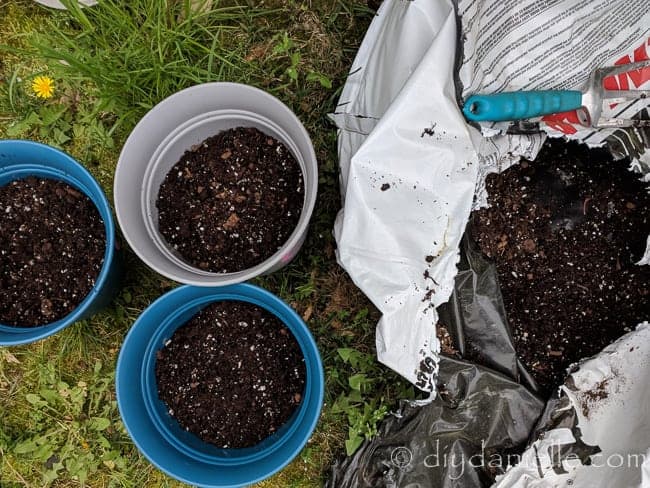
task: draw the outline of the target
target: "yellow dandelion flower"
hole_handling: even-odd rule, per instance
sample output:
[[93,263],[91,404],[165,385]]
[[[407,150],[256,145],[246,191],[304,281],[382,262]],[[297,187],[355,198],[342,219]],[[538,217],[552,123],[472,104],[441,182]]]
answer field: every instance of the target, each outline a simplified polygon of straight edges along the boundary
[[32,83],[32,89],[38,98],[39,97],[45,99],[52,97],[54,90],[54,81],[52,78],[45,76],[37,76]]

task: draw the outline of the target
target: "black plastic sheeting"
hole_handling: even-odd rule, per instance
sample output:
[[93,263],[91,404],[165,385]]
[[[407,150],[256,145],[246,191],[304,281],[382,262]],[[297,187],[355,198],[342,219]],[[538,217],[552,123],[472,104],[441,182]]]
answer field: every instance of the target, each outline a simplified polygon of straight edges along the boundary
[[[441,357],[436,399],[422,407],[412,402],[402,402],[400,410],[383,421],[375,438],[365,442],[353,456],[340,460],[333,465],[326,488],[478,488],[491,486],[496,475],[503,473],[509,464],[517,460],[516,455],[524,450],[530,435],[544,410],[545,403],[537,394],[537,385],[517,358],[510,332],[494,265],[485,260],[466,237],[463,242],[459,272],[455,279],[455,289],[449,302],[439,309],[440,323],[446,326],[459,352],[459,358]],[[550,419],[546,418],[539,424],[547,426]]]
[[437,398],[430,404],[418,407],[404,402],[399,416],[391,416],[381,424],[378,434],[373,440],[364,443],[354,455],[334,464],[330,478],[325,486],[332,488],[459,488],[491,486],[495,475],[503,472],[508,464],[509,454],[522,450],[536,421],[544,409],[544,403],[523,386],[492,370],[460,360],[446,359],[441,363],[439,378],[442,382]]
[[531,391],[539,392],[539,387],[518,358],[508,324],[507,317],[497,276],[496,267],[491,262],[487,261],[467,236],[471,233],[467,231],[461,246],[461,260],[458,266],[458,273],[455,279],[454,291],[448,302],[439,308],[439,323],[445,325],[453,338],[462,358],[494,369],[527,386]]

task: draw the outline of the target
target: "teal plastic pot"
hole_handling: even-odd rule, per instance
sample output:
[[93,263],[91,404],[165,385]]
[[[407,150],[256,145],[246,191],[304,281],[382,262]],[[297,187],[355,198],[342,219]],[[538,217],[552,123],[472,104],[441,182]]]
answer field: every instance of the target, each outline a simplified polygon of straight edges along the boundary
[[32,176],[62,181],[87,195],[97,208],[104,223],[106,238],[106,247],[103,265],[93,288],[80,304],[70,314],[55,322],[37,327],[17,327],[0,324],[0,346],[16,345],[30,343],[48,337],[75,322],[90,317],[103,307],[109,304],[118,289],[121,267],[116,259],[115,242],[115,228],[109,204],[100,186],[87,170],[71,157],[58,149],[37,142],[20,140],[0,140],[0,187],[12,181]]
[[[218,288],[182,286],[164,295],[147,308],[137,320],[127,335],[117,360],[116,385],[117,401],[124,424],[135,444],[148,460],[165,473],[183,482],[201,487],[222,488],[243,487],[262,480],[279,471],[298,455],[312,434],[321,412],[324,392],[324,376],[321,358],[315,342],[306,325],[293,309],[273,294],[250,284],[238,284]],[[254,447],[240,449],[228,449],[218,448],[185,431],[168,413],[167,407],[158,397],[155,375],[156,353],[173,334],[175,330],[211,303],[228,300],[245,301],[264,308],[279,318],[293,334],[305,358],[306,380],[301,403],[288,421],[279,430]]]

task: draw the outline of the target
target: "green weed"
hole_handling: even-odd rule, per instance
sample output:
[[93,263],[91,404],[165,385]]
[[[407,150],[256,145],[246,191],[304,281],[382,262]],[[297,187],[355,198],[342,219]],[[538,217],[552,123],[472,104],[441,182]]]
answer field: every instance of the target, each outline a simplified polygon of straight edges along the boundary
[[[288,67],[284,68],[284,73],[290,82],[298,82],[300,74],[299,70],[302,60],[302,55],[300,49],[290,37],[287,32],[284,32],[277,36],[277,42],[273,48],[272,55],[280,60],[285,57],[288,62]],[[325,75],[312,69],[306,73],[305,80],[309,82],[316,81],[324,88],[328,89],[332,89],[332,81]],[[281,62],[278,66],[282,66]]]
[[[333,414],[343,414],[347,417],[348,427],[348,434],[345,444],[347,454],[351,455],[357,450],[364,440],[369,440],[376,435],[379,422],[389,413],[389,405],[397,398],[414,399],[415,392],[412,386],[389,371],[378,362],[375,353],[362,352],[354,348],[348,347],[337,348],[333,367],[329,371],[329,376],[333,382],[337,383],[342,391],[333,403],[331,408]],[[366,309],[355,316],[355,321],[365,320],[367,313]]]
[[115,448],[116,441],[124,441],[125,432],[121,424],[111,392],[113,372],[102,374],[102,362],[96,362],[89,382],[81,381],[70,384],[60,379],[51,363],[38,365],[38,382],[39,390],[35,393],[26,393],[25,398],[30,405],[28,423],[32,427],[12,448],[13,453],[21,456],[43,467],[42,474],[44,483],[49,483],[58,478],[63,472],[83,484],[101,463],[112,470],[126,470],[127,462],[121,451]]

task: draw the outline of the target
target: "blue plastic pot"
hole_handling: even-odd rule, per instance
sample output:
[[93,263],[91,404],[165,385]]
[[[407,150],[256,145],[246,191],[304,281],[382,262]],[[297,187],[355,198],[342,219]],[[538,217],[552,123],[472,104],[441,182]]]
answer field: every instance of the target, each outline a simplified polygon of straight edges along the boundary
[[[242,487],[265,479],[283,468],[302,450],[316,426],[322,407],[324,391],[324,377],[321,358],[315,342],[306,325],[293,309],[273,294],[250,284],[238,284],[218,288],[182,286],[163,295],[143,312],[127,335],[117,360],[116,387],[118,405],[125,427],[139,450],[158,468],[173,477],[188,484],[211,488]],[[222,449],[204,442],[192,434],[185,431],[168,413],[166,406],[158,397],[155,375],[156,353],[173,334],[173,332],[210,303],[227,300],[244,301],[263,307],[279,318],[294,335],[304,355],[306,372],[306,383],[301,403],[292,416],[282,428],[256,446],[242,449]]]
[[0,187],[14,180],[35,176],[63,181],[87,195],[97,207],[105,225],[106,245],[103,265],[94,287],[74,311],[58,321],[45,325],[34,327],[16,327],[0,324],[0,346],[25,344],[39,340],[49,336],[77,321],[91,316],[111,301],[118,287],[121,268],[115,257],[115,235],[114,224],[109,204],[102,190],[94,178],[74,159],[61,151],[49,146],[31,141],[13,140],[0,141]]

